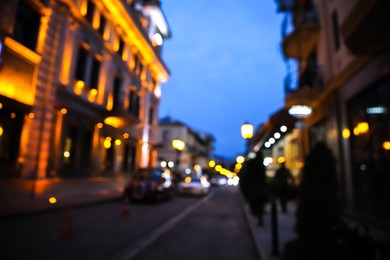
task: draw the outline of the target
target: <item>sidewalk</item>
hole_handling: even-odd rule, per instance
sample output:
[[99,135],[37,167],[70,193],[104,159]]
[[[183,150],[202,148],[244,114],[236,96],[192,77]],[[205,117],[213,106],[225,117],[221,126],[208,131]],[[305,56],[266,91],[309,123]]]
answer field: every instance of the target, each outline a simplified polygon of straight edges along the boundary
[[292,201],[289,202],[288,207],[288,213],[282,213],[279,207],[277,216],[278,222],[278,241],[279,256],[272,255],[272,240],[273,236],[272,233],[271,210],[271,205],[272,204],[268,203],[265,208],[264,221],[264,225],[260,227],[257,223],[257,219],[250,213],[249,207],[242,197],[242,204],[244,208],[244,212],[252,233],[254,237],[257,249],[260,256],[261,260],[280,260],[283,252],[284,246],[288,241],[296,238],[296,235],[294,231],[295,217],[296,204]]
[[[124,177],[110,178],[97,177],[93,178],[67,179],[56,178],[40,180],[32,181],[34,180],[20,179],[0,180],[0,218],[12,217],[18,215],[29,214],[38,212],[63,208],[80,205],[89,204],[120,198],[126,181]],[[48,199],[52,197],[56,198],[56,203],[50,203]]]

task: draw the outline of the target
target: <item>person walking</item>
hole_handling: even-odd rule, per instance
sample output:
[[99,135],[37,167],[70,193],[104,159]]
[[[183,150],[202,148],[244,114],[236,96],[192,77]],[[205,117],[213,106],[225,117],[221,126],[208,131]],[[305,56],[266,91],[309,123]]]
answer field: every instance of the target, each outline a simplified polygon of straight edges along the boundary
[[265,168],[263,164],[263,157],[261,153],[262,152],[258,152],[255,158],[250,159],[245,163],[243,168],[240,172],[240,186],[242,193],[244,197],[247,201],[250,207],[252,214],[256,216],[258,220],[258,225],[263,227],[263,222],[264,206],[266,202],[266,196],[267,190],[266,183]]
[[279,200],[283,214],[287,212],[287,205],[289,198],[290,193],[293,183],[294,185],[294,180],[292,175],[289,169],[286,167],[284,162],[280,164],[280,168],[276,171],[275,176],[275,181],[274,179],[275,189],[276,195]]

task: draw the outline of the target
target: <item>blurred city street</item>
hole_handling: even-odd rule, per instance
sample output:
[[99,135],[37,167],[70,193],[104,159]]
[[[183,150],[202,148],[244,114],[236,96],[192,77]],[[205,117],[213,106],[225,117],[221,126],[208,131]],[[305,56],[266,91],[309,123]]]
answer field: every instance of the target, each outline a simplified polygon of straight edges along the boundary
[[3,216],[1,220],[1,243],[3,249],[0,253],[0,259],[162,259],[259,259],[257,249],[248,225],[243,206],[237,187],[230,186],[225,188],[215,188],[206,197],[181,197],[177,196],[170,200],[157,203],[133,203],[126,205],[119,199],[72,207],[68,207],[20,215]]

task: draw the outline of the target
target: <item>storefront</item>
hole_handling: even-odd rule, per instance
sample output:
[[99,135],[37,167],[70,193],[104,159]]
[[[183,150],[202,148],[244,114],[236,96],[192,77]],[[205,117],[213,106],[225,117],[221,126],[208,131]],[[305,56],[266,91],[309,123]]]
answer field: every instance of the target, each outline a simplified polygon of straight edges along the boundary
[[343,130],[343,135],[348,141],[350,146],[351,170],[351,176],[353,196],[353,206],[356,213],[367,216],[374,216],[377,218],[388,221],[390,218],[390,210],[389,206],[390,196],[390,105],[390,77],[386,77],[366,89],[350,99],[347,103],[348,127]]

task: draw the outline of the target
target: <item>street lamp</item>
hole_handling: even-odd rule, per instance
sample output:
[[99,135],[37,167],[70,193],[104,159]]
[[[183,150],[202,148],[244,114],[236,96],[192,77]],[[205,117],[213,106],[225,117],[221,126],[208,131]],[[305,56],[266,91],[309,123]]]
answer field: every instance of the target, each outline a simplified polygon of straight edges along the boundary
[[249,123],[244,123],[241,127],[241,134],[243,138],[247,140],[246,143],[246,152],[249,152],[249,140],[252,138],[254,130],[253,125]]
[[176,174],[179,175],[179,171],[180,157],[181,153],[185,147],[185,142],[179,139],[176,139],[172,140],[172,147],[177,151],[176,160],[176,164],[175,168],[176,170]]
[[244,139],[248,139],[252,138],[254,130],[253,125],[249,123],[244,123],[241,127],[241,134]]

